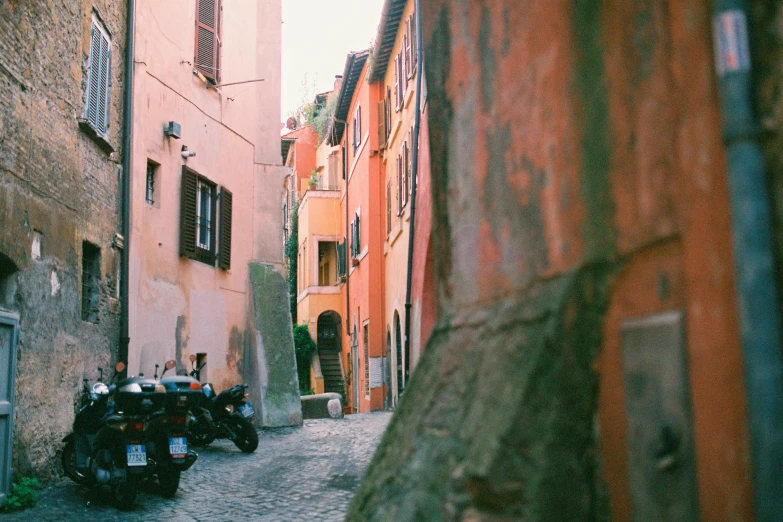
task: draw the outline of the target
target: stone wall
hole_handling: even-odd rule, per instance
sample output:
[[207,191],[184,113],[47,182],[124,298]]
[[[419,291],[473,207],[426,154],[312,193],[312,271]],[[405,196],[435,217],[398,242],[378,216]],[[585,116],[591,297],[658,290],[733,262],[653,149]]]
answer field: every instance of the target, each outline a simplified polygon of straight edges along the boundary
[[[119,179],[121,158],[126,1],[120,0],[37,2],[6,0],[0,3],[0,130],[0,251],[16,265],[15,290],[3,305],[20,315],[20,343],[17,369],[13,466],[15,472],[47,478],[59,474],[57,459],[61,439],[70,431],[82,378],[96,379],[99,365],[107,371],[117,359],[119,309],[117,280],[120,252],[115,243],[115,235],[120,229]],[[117,152],[111,153],[82,131],[77,122],[83,112],[93,9],[103,22],[112,37],[109,143]],[[82,245],[85,240],[100,248],[100,285],[97,323],[82,321]],[[40,236],[40,259],[32,257],[33,236]]]

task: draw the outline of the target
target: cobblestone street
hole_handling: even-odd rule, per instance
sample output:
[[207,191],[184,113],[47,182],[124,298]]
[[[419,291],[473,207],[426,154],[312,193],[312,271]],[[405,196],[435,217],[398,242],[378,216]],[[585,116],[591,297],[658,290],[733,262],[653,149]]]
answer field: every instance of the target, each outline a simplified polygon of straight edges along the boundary
[[90,489],[79,487],[67,479],[42,491],[36,508],[22,512],[0,516],[1,522],[30,521],[101,520],[106,521],[162,520],[173,521],[256,520],[271,521],[337,521],[341,520],[386,426],[392,414],[380,412],[348,416],[343,420],[306,420],[303,429],[286,428],[259,432],[260,442],[256,452],[248,455],[241,452],[229,441],[217,441],[199,451],[199,459],[193,467],[182,475],[179,491],[173,499],[164,499],[155,493],[157,482],[151,481],[140,491],[135,509],[129,512],[119,512],[108,501],[108,489]]

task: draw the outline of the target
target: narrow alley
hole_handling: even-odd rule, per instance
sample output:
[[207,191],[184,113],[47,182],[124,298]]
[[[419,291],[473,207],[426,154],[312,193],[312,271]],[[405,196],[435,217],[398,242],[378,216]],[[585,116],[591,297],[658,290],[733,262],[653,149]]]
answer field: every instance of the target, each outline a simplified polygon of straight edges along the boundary
[[125,512],[117,510],[109,499],[108,488],[83,488],[66,479],[47,488],[42,492],[37,506],[27,511],[0,516],[2,522],[94,520],[110,521],[163,520],[180,522],[210,520],[311,521],[325,522],[342,520],[362,476],[391,416],[389,411],[348,416],[340,420],[307,420],[302,428],[283,428],[261,431],[258,450],[250,454],[241,453],[229,440],[217,441],[198,451],[199,459],[193,468],[182,474],[180,489],[173,499],[163,499],[156,493],[157,483],[153,480],[142,488],[133,511]]

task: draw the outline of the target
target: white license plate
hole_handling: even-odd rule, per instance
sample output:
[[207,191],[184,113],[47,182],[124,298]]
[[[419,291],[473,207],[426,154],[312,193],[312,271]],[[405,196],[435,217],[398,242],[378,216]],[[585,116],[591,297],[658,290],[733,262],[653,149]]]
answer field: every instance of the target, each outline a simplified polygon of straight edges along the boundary
[[147,464],[146,449],[145,445],[127,445],[127,466],[146,466]]
[[240,406],[240,411],[245,418],[248,418],[254,416],[254,411],[251,405],[247,404],[243,404],[245,405]]
[[187,453],[187,441],[186,437],[169,437],[169,447],[170,453],[172,457],[184,457]]

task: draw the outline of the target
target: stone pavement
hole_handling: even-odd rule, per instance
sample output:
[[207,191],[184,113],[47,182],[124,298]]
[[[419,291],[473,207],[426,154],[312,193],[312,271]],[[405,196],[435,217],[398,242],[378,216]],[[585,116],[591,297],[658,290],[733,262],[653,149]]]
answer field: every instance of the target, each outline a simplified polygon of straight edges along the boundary
[[0,522],[93,520],[112,521],[221,521],[225,520],[294,521],[320,522],[342,520],[352,497],[391,416],[387,411],[369,414],[351,415],[339,420],[310,420],[301,428],[285,428],[261,431],[257,452],[248,455],[241,452],[229,441],[216,441],[206,448],[197,449],[200,458],[193,467],[182,475],[179,491],[173,499],[164,499],[155,493],[156,481],[151,481],[140,491],[135,509],[129,512],[121,512],[114,508],[108,499],[108,488],[91,489],[79,487],[67,479],[42,491],[36,507],[20,513],[0,515]]

